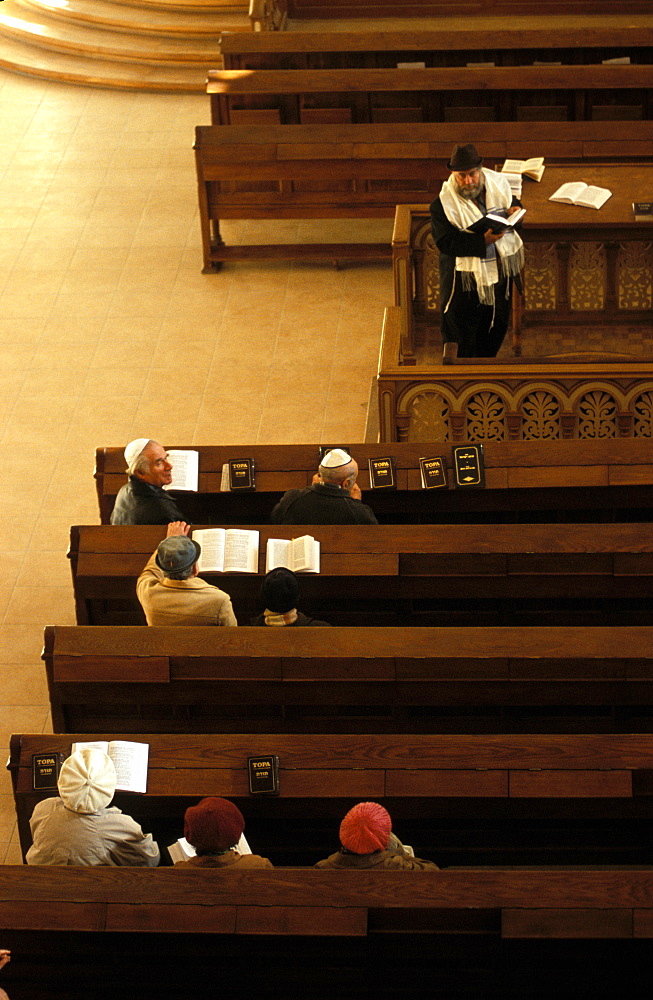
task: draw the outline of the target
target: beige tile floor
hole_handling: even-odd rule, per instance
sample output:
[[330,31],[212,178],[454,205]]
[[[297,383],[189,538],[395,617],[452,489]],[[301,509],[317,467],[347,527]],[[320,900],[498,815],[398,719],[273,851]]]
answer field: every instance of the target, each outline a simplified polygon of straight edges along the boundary
[[[252,263],[231,265],[217,275],[202,275],[192,148],[193,125],[209,123],[205,97],[122,93],[66,86],[0,72],[0,516],[5,526],[0,554],[0,750],[12,732],[47,732],[50,725],[40,653],[43,625],[75,623],[66,551],[69,525],[98,521],[92,475],[95,446],[120,444],[138,436],[152,436],[167,444],[274,443],[363,438],[370,381],[375,371],[383,309],[393,299],[391,270],[388,264],[355,265],[336,271],[323,264]],[[224,227],[225,239],[265,240],[282,231],[287,239],[352,238],[350,223],[235,223]],[[0,783],[0,861],[19,863],[8,775]],[[390,238],[390,221],[362,223],[371,238]]]

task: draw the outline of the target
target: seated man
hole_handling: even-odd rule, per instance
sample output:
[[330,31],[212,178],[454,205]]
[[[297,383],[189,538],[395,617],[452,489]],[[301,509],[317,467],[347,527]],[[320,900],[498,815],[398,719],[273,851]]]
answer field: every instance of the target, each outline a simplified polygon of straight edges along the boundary
[[159,849],[150,834],[143,834],[140,826],[116,807],[109,807],[116,788],[116,772],[112,761],[103,751],[96,748],[86,748],[72,754],[62,765],[58,781],[59,797],[49,797],[36,804],[30,821],[33,843],[26,855],[27,863],[33,865],[128,866],[157,866],[160,858]]
[[438,870],[438,866],[431,862],[414,857],[404,849],[402,843],[391,833],[391,819],[388,813],[380,804],[373,802],[361,802],[352,808],[345,816],[340,826],[340,835],[341,849],[327,858],[317,863],[315,867],[322,868],[426,870]]
[[282,567],[278,567],[267,574],[261,587],[261,600],[265,608],[264,612],[252,621],[253,626],[325,626],[330,627],[327,622],[310,618],[296,609],[297,600],[299,596],[299,583],[295,574],[289,569]]
[[136,524],[165,524],[183,519],[183,515],[170,495],[162,488],[172,482],[172,467],[165,450],[157,441],[140,438],[129,443],[124,452],[129,480],[118,492],[111,516],[111,525]]
[[196,856],[186,861],[175,862],[175,867],[190,867],[236,869],[272,868],[273,866],[268,859],[249,853],[239,854],[237,846],[244,832],[245,822],[241,812],[233,802],[220,797],[205,797],[195,806],[189,807],[186,811],[184,821],[184,838],[196,849]]
[[334,449],[326,453],[310,486],[302,489],[292,489],[286,492],[272,511],[271,522],[277,524],[378,524],[377,520],[371,508],[361,502],[361,490],[357,483],[358,466],[348,453],[341,449]]
[[210,625],[237,626],[229,595],[198,577],[198,561],[201,551],[200,545],[186,536],[190,528],[183,520],[169,524],[166,538],[161,542],[141,573],[136,584],[137,595],[145,613],[148,625],[155,626]]

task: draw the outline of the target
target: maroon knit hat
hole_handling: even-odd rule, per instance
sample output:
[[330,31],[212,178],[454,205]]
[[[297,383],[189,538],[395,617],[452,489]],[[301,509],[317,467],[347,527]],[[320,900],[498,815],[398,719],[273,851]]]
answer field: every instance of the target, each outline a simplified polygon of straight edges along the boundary
[[390,814],[380,804],[373,802],[362,802],[353,807],[342,820],[339,833],[341,844],[350,851],[357,854],[366,854],[387,848],[392,826]]
[[225,851],[237,844],[245,828],[245,821],[240,811],[235,804],[226,799],[218,797],[207,797],[186,810],[184,821],[184,836],[199,854]]

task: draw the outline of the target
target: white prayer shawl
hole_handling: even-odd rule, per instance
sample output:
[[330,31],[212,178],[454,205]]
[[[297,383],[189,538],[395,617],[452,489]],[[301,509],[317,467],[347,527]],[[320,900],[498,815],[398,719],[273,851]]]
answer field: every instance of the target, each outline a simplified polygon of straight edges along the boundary
[[[500,279],[496,255],[487,259],[474,256],[456,257],[456,270],[461,272],[464,291],[476,290],[480,303],[494,305],[494,286]],[[443,185],[440,195],[441,204],[448,221],[457,228],[464,231],[484,216],[473,200],[461,198],[453,173]],[[510,229],[493,245],[501,259],[501,276],[515,276],[522,270],[524,262],[523,243],[518,233]],[[485,203],[488,208],[509,208],[513,199],[508,180],[498,172],[483,168],[485,188]]]

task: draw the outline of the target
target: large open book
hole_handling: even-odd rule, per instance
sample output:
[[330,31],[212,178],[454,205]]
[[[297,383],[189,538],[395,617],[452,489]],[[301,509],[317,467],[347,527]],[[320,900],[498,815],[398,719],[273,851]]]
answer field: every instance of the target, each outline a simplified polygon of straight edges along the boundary
[[526,209],[522,207],[508,216],[508,209],[502,208],[490,208],[482,218],[471,225],[467,227],[467,231],[483,234],[489,229],[496,234],[505,232],[515,226],[523,217],[526,213]]
[[[169,854],[174,864],[179,862],[188,860],[196,855],[196,849],[183,837],[168,847]],[[253,854],[243,833],[238,842],[232,850],[240,855]]]
[[177,490],[198,492],[199,453],[194,450],[171,450],[167,453],[172,466],[172,482],[162,488],[166,490]]
[[267,543],[266,554],[266,573],[278,567],[285,567],[296,573],[306,572],[319,573],[320,569],[320,542],[308,534],[291,540],[270,538]]
[[558,202],[572,204],[583,207],[598,209],[611,197],[612,193],[609,189],[589,185],[580,181],[563,183],[548,200]]
[[199,572],[231,572],[258,573],[259,534],[257,530],[234,528],[206,528],[192,531],[192,538],[200,544],[201,549]]
[[510,159],[506,159],[500,172],[510,174],[518,174],[527,176],[539,182],[545,170],[543,157],[534,157],[527,160]]
[[147,775],[149,755],[149,744],[118,740],[109,741],[81,741],[72,745],[72,752],[89,748],[102,749],[113,761],[117,777],[116,790],[145,793],[147,789]]

